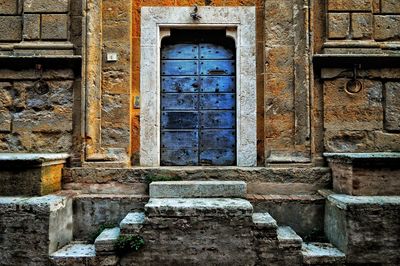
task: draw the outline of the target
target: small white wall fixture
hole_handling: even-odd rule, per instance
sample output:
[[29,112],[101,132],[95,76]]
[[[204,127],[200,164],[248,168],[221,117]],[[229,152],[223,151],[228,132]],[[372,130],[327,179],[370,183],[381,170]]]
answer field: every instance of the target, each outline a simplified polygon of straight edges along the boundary
[[141,102],[140,125],[140,166],[160,166],[160,115],[161,111],[160,104],[160,52],[162,38],[169,35],[169,29],[226,29],[227,36],[234,37],[236,42],[237,80],[237,166],[256,166],[257,159],[256,114],[256,28],[255,7],[199,7],[198,14],[202,17],[194,21],[190,15],[193,11],[193,7],[141,7],[141,75],[140,86]]

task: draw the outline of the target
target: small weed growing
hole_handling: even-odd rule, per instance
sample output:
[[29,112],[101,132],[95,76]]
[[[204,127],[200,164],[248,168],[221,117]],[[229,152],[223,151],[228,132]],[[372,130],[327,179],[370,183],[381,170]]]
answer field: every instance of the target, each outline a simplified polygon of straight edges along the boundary
[[143,247],[145,243],[143,237],[142,237],[138,235],[121,235],[123,236],[119,236],[115,244],[116,253],[120,255],[130,252],[134,251],[138,251],[141,247]]

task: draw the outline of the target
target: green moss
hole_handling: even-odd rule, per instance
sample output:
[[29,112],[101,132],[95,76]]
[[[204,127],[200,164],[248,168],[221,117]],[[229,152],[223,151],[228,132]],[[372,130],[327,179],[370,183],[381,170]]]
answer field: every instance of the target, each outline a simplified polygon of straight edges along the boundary
[[120,235],[115,243],[115,245],[116,253],[120,255],[130,252],[135,251],[137,251],[144,246],[145,243],[144,238],[138,235]]

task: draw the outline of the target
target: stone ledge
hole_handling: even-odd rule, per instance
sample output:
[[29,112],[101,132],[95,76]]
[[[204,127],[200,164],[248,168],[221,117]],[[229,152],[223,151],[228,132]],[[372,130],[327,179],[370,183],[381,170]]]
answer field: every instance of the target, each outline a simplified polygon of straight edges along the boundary
[[10,168],[16,165],[18,168],[25,167],[38,167],[57,164],[64,164],[71,155],[64,153],[56,154],[58,153],[0,153],[0,169],[6,168]]
[[120,235],[120,230],[119,226],[114,228],[106,229],[102,231],[100,235],[95,239],[95,244],[94,242],[96,253],[103,254],[111,254],[115,252],[115,243]]
[[246,194],[246,183],[242,181],[169,181],[165,182],[152,182],[150,185],[150,197],[153,198],[217,198],[219,197],[224,198],[244,198]]
[[303,263],[305,265],[324,265],[328,264],[331,265],[345,265],[345,254],[335,248],[332,244],[326,243],[303,243],[302,247]]
[[253,209],[252,205],[247,200],[241,199],[211,198],[197,198],[175,199],[168,198],[158,199],[151,198],[145,206],[145,212],[148,217],[181,217],[194,216],[217,217],[236,217],[240,218],[245,217],[249,217],[252,215]]
[[145,221],[145,214],[141,212],[136,212],[132,213],[128,213],[124,219],[120,222],[121,233],[124,234],[138,234],[141,228],[142,228]]
[[386,67],[390,66],[391,68],[400,67],[400,53],[386,54],[355,54],[317,54],[313,55],[313,61],[314,65],[318,68],[324,68],[322,67],[331,68],[353,68],[355,64],[359,64],[362,66],[368,65],[368,68],[377,68]]
[[277,235],[280,245],[289,246],[296,246],[300,247],[302,244],[302,238],[296,234],[296,233],[291,227],[287,226],[280,226],[277,231]]
[[252,219],[253,223],[257,228],[262,229],[268,228],[269,229],[277,229],[278,227],[276,220],[268,213],[264,212],[266,213],[255,213],[252,215]]

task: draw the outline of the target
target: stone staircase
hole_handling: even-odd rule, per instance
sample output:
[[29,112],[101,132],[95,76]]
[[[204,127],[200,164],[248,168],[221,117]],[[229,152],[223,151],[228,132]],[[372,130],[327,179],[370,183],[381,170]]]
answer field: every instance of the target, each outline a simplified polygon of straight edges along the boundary
[[[97,237],[94,244],[72,243],[51,255],[51,261],[55,265],[123,265],[264,265],[344,265],[345,255],[331,245],[320,243],[306,243],[288,226],[278,226],[276,221],[267,212],[253,212],[253,206],[246,199],[246,183],[242,181],[172,181],[168,182],[154,182],[150,184],[150,200],[145,206],[145,212],[129,212],[120,223],[119,227],[106,229]],[[137,252],[131,252],[122,256],[116,256],[115,244],[119,236],[129,235],[141,235],[145,241],[145,246]]]

